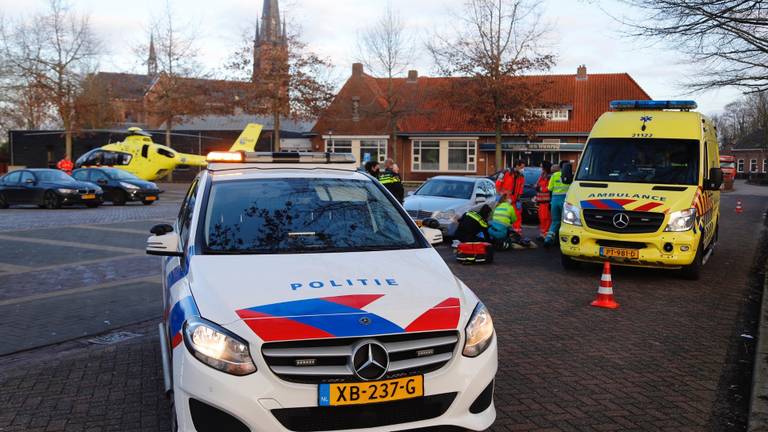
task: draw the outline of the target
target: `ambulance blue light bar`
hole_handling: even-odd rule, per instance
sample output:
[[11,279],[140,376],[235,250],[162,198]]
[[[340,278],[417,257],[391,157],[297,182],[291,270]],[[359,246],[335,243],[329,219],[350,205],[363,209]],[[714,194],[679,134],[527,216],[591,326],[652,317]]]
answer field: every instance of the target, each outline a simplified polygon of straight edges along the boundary
[[615,110],[659,110],[668,109],[691,110],[697,108],[697,103],[692,100],[615,100],[610,102],[610,109]]

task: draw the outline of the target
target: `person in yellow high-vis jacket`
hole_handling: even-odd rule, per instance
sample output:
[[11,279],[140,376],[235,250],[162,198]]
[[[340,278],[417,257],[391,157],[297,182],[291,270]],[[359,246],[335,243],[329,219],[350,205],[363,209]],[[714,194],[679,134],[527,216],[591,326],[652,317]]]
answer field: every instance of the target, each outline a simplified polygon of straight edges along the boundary
[[550,226],[544,241],[545,245],[550,246],[557,243],[557,238],[561,223],[563,207],[570,182],[566,183],[563,178],[563,169],[566,164],[570,163],[566,161],[561,161],[559,165],[559,170],[553,173],[548,184],[548,189],[552,192],[552,197],[550,202],[552,222]]

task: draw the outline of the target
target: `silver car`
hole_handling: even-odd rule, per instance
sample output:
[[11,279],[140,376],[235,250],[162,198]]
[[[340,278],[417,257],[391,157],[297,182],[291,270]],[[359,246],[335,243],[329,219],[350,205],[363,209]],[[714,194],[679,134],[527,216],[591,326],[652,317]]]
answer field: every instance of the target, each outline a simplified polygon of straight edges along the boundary
[[419,187],[415,192],[410,192],[404,203],[404,207],[410,216],[417,222],[429,218],[437,219],[445,236],[453,236],[458,226],[458,219],[470,210],[478,210],[486,204],[494,208],[497,201],[495,184],[491,180],[484,178],[453,176],[437,176],[430,179]]

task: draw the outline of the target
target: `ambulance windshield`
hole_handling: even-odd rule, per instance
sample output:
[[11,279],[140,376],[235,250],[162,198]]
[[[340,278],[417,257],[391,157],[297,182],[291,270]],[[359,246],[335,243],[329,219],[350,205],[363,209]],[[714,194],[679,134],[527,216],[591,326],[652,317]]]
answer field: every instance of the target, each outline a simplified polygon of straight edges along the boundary
[[638,183],[671,184],[694,185],[698,184],[699,144],[698,140],[661,139],[597,138],[593,138],[588,143],[575,180]]

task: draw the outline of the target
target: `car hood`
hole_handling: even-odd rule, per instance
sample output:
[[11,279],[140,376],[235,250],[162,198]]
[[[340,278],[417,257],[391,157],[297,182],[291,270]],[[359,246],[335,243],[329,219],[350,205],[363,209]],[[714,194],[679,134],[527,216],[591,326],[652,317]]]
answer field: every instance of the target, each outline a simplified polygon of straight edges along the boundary
[[697,186],[687,185],[663,185],[607,182],[576,182],[579,183],[593,183],[608,184],[608,188],[591,188],[582,186],[578,188],[569,190],[567,197],[567,202],[573,204],[579,204],[582,209],[603,209],[665,213],[689,208],[693,205],[697,190]]
[[129,180],[114,180],[119,183],[120,182],[132,184],[142,189],[149,190],[153,190],[158,189],[157,185],[155,183],[147,181],[135,179],[136,180],[133,179]]
[[416,331],[456,329],[466,302],[467,292],[433,248],[396,251],[275,255],[198,255],[191,258],[189,278],[192,294],[202,317],[225,326],[243,321],[252,332],[244,337],[262,342],[336,337],[368,336]]
[[413,195],[406,198],[404,204],[404,208],[407,210],[420,210],[433,212],[436,211],[443,211],[460,207],[468,204],[470,200],[455,198],[440,197],[434,196]]

